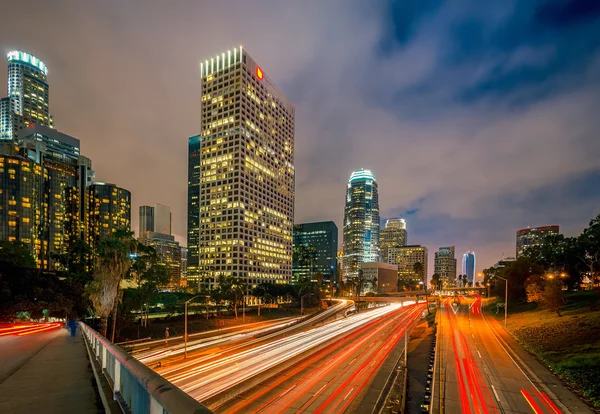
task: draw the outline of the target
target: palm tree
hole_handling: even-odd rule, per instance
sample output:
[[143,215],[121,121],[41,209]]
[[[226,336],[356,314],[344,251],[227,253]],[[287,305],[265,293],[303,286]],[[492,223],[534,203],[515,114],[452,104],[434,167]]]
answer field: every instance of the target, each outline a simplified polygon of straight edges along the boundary
[[114,341],[115,326],[118,301],[119,287],[121,281],[128,273],[132,264],[132,260],[130,254],[134,251],[136,242],[131,231],[123,229],[115,231],[110,237],[100,240],[98,248],[98,254],[95,260],[94,265],[93,280],[90,284],[88,292],[94,307],[100,318],[99,333],[106,337],[107,331],[108,316],[113,312],[113,320],[112,341]]
[[432,276],[430,283],[432,288],[433,289],[437,289],[439,288],[440,280],[440,275],[436,273],[435,272]]

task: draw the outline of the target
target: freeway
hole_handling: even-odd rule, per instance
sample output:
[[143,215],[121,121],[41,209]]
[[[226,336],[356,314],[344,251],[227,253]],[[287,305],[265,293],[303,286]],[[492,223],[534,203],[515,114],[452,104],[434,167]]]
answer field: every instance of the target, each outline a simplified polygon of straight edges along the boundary
[[407,329],[423,313],[424,305],[417,305],[400,308],[396,305],[385,309],[388,312],[381,312],[374,318],[369,318],[368,322],[349,332],[324,348],[312,354],[278,376],[262,383],[219,407],[216,411],[220,413],[280,413],[287,412],[338,413],[351,410],[351,405],[369,383],[391,351],[403,337]]
[[[503,339],[494,322],[482,313],[482,298],[478,295],[472,297],[460,297],[461,305],[454,305],[449,298],[443,301],[439,318],[438,353],[432,412],[439,413],[518,413],[553,414],[573,412],[582,413],[592,412],[585,405],[572,399],[566,404],[557,398],[557,389],[553,387],[552,391],[541,382],[534,379],[530,370],[522,363],[517,362],[518,358]],[[559,391],[573,395],[565,389]]]
[[380,318],[385,315],[394,313],[401,308],[398,303],[390,306],[382,307],[346,318],[309,330],[296,333],[290,332],[289,336],[278,335],[278,339],[273,338],[270,342],[260,343],[249,349],[245,348],[238,352],[224,355],[219,358],[211,358],[198,364],[198,358],[180,363],[173,367],[161,368],[156,368],[157,372],[201,402],[205,402],[232,388],[260,375],[274,375],[279,365],[310,353],[319,346],[358,329]]

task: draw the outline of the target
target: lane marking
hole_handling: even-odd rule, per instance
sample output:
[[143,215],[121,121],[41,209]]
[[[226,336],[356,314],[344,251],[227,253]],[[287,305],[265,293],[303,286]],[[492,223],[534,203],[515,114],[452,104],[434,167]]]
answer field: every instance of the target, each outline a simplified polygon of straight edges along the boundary
[[494,394],[496,398],[497,401],[500,402],[499,396],[498,395],[493,384],[491,386]]
[[482,359],[482,356],[479,350],[477,350],[478,356],[479,354],[480,359]]

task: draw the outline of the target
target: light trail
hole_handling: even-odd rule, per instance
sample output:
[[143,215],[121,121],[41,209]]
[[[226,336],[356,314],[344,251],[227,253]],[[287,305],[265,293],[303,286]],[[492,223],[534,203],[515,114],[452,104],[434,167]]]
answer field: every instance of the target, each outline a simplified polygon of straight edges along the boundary
[[48,324],[37,324],[21,325],[17,325],[10,327],[1,329],[0,336],[14,335],[22,336],[54,329],[61,327],[63,323],[52,323]]

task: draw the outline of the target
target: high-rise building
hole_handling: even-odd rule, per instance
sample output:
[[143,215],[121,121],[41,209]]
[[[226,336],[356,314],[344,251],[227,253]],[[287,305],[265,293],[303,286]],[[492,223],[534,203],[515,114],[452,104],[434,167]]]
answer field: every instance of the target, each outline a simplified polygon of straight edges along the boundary
[[357,278],[361,263],[379,261],[379,236],[380,224],[377,183],[371,171],[362,169],[353,172],[350,177],[347,186],[344,215],[343,232],[344,267],[343,278]]
[[[292,276],[292,237],[294,210],[294,147],[295,107],[246,51],[240,47],[225,52],[201,63],[201,128],[198,163],[192,164],[194,160],[190,149],[188,176],[192,175],[197,169],[200,174],[199,187],[198,243],[188,242],[188,279],[192,267],[193,249],[198,252],[198,273],[203,287],[212,287],[220,275],[241,278],[251,287],[261,282],[290,283]],[[188,237],[195,232],[193,219],[189,221]],[[187,215],[192,218],[195,213],[191,210]],[[190,187],[195,183],[188,179]],[[190,209],[194,207],[189,199]]]
[[455,246],[451,246],[447,247],[439,247],[439,251],[435,252],[434,267],[434,273],[439,275],[440,285],[442,287],[454,287],[456,283],[457,261],[455,257]]
[[154,232],[164,234],[171,235],[171,216],[170,207],[159,204],[152,206],[140,206],[139,211],[139,237],[142,237],[145,232]]
[[148,231],[147,230],[139,240],[142,244],[153,247],[156,251],[162,262],[168,268],[170,279],[168,286],[169,289],[176,289],[180,288],[182,268],[182,250],[179,244],[172,235]]
[[391,264],[376,262],[372,262],[368,263],[362,263],[361,266],[363,280],[360,295],[364,295],[368,292],[387,293],[397,292],[398,284],[398,279],[397,266]]
[[474,251],[468,251],[463,255],[462,264],[462,274],[467,276],[467,282],[474,284],[475,278],[476,260]]
[[514,257],[504,257],[492,266],[496,269],[497,269],[505,267],[516,261],[516,258]]
[[96,249],[99,241],[104,238],[108,238],[114,232],[121,229],[130,230],[131,226],[131,194],[129,191],[112,184],[96,182],[88,186],[88,216],[89,214],[88,242],[94,251]]
[[78,184],[80,143],[78,139],[44,126],[36,125],[18,130],[18,143],[23,154],[30,160],[43,167],[46,172],[42,193],[47,205],[47,225],[43,226],[42,239],[48,242],[42,244],[39,252],[43,270],[61,270],[61,265],[56,256],[67,253],[81,236],[80,212],[82,205]]
[[[427,283],[428,269],[428,251],[425,246],[415,245],[408,245],[410,246],[394,247],[389,249],[388,260],[390,264],[396,264],[398,267],[398,273],[399,287],[404,288],[407,290],[421,289],[420,282]],[[421,263],[423,270],[420,276],[415,271],[415,263]]]
[[2,139],[17,139],[18,130],[34,125],[53,127],[53,121],[49,111],[49,86],[47,80],[47,69],[45,64],[33,55],[20,51],[10,51],[7,56],[8,64],[8,97],[0,102],[0,134]]
[[560,234],[559,225],[547,225],[549,226],[535,227],[533,228],[529,227],[517,230],[516,235],[516,256],[517,258],[523,255],[526,249],[532,246],[537,246],[541,244],[546,237]]
[[384,229],[380,231],[380,250],[381,262],[388,263],[388,249],[392,247],[398,247],[405,246],[407,241],[406,223],[404,219],[398,218],[394,219],[388,219]]
[[0,156],[0,241],[20,241],[30,248],[36,260],[38,267],[43,268],[48,267],[47,258],[42,252],[47,251],[48,240],[44,238],[47,225],[47,199],[43,192],[43,185],[47,171],[40,165],[28,159],[19,153],[19,149],[11,141],[1,144],[3,152]]
[[188,252],[187,247],[181,247],[181,274],[180,287],[187,287],[187,254]]
[[186,282],[188,287],[198,286],[199,282],[199,248],[200,226],[200,135],[196,135],[188,138],[188,206],[187,213],[188,217],[187,224],[187,263]]
[[329,221],[327,222],[304,223],[294,225],[293,240],[293,264],[292,268],[294,281],[306,279],[314,279],[319,274],[323,275],[323,282],[328,283],[334,280],[336,275],[336,257],[338,242],[338,229],[334,222]]

